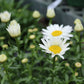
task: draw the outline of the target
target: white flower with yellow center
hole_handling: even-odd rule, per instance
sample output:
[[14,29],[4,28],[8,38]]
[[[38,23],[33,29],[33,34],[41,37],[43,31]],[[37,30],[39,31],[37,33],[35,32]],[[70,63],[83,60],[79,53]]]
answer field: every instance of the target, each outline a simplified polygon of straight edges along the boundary
[[10,19],[11,15],[12,14],[7,11],[2,12],[4,13],[0,13],[0,17],[2,22],[8,22]]
[[65,54],[66,51],[70,49],[66,47],[68,47],[69,43],[65,43],[66,41],[65,40],[57,39],[48,39],[42,38],[44,39],[41,39],[43,43],[44,44],[39,44],[41,48],[45,49],[43,51],[47,53],[51,53],[53,58],[55,55],[59,55],[62,59],[64,59],[63,54]]
[[9,33],[11,37],[16,37],[20,35],[21,33],[20,25],[15,21],[17,20],[12,20],[9,25],[7,29],[7,30]]
[[69,37],[72,37],[74,35],[70,34],[72,30],[72,27],[68,25],[69,26],[64,26],[63,28],[63,25],[59,26],[58,24],[53,24],[55,25],[51,25],[46,28],[48,29],[42,29],[42,32],[45,38],[46,36],[48,39],[51,38],[56,38],[69,39]]

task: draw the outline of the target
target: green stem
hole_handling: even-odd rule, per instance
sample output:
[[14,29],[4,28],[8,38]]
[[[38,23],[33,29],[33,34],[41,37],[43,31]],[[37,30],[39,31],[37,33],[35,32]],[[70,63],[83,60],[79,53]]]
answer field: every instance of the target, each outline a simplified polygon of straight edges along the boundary
[[30,34],[28,32],[26,37],[25,35],[24,44],[25,42],[24,49],[25,51],[29,40],[30,39],[27,39]]
[[[79,39],[79,50],[80,58],[82,58],[81,51],[81,32],[78,33]],[[82,68],[80,68],[81,72],[81,76],[82,76],[82,72],[83,72]],[[80,59],[81,64],[82,62],[82,60]]]
[[49,25],[53,24],[52,23],[52,19],[49,20]]
[[81,53],[81,34],[79,32],[79,45],[80,49],[79,53]]
[[3,66],[5,73],[6,71],[6,75],[8,79],[8,80],[10,83],[11,84],[12,84],[12,82],[9,76],[9,74],[5,65],[6,65],[4,62]]
[[[55,56],[53,59],[53,70],[54,72],[55,64]],[[52,78],[52,84],[54,84],[54,73],[53,71]]]
[[30,65],[28,64],[26,64],[29,74],[28,77],[31,76],[32,78],[32,70]]
[[16,44],[18,48],[18,55],[20,53],[19,50],[20,52],[19,41],[17,37],[14,39],[16,40]]

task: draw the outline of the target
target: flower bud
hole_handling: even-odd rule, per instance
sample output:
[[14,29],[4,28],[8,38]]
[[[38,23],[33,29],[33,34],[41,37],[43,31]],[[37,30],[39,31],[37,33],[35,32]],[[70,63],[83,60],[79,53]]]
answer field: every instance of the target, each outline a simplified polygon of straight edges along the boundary
[[75,72],[75,76],[78,76],[78,72]]
[[73,41],[68,42],[70,43],[71,46],[73,43]]
[[12,20],[10,23],[10,25],[14,25],[18,23],[17,22],[16,20]]
[[7,44],[3,44],[5,45],[2,45],[3,50],[4,49],[8,49],[8,45]]
[[0,40],[4,40],[5,38],[3,35],[1,38],[0,36]]
[[59,58],[55,57],[55,61],[59,60],[57,59]]
[[0,57],[0,62],[2,63],[6,61],[7,60],[7,56],[5,54],[1,54]]
[[55,13],[54,9],[47,9],[47,14],[45,15],[49,18],[54,18],[55,17]]
[[19,37],[17,36],[21,35],[21,31],[20,26],[17,22],[18,21],[12,20],[9,25],[7,29],[7,30],[9,33],[11,37]]
[[18,9],[18,12],[21,12],[22,10],[23,9]]
[[65,66],[69,67],[70,66],[69,63],[65,63]]
[[83,31],[83,25],[78,23],[77,23],[74,28],[75,31],[79,32]]
[[26,58],[22,59],[21,61],[23,64],[28,62],[28,59]]
[[35,35],[30,35],[29,37],[30,39],[34,39],[35,37]]
[[34,28],[33,31],[33,32],[37,32],[38,30],[38,28]]
[[76,62],[75,65],[75,67],[79,68],[83,65],[79,62]]
[[39,11],[35,11],[37,10],[34,11],[32,16],[34,17],[32,18],[39,18],[40,16],[40,15]]
[[7,11],[2,12],[4,13],[0,13],[0,17],[2,22],[8,22],[10,19],[11,15],[12,14]]
[[35,45],[31,44],[33,45],[30,45],[31,50],[32,49],[35,48]]
[[81,24],[81,23],[80,19],[76,19],[74,22],[74,24]]
[[29,33],[33,32],[33,29],[28,29],[28,32],[31,32]]

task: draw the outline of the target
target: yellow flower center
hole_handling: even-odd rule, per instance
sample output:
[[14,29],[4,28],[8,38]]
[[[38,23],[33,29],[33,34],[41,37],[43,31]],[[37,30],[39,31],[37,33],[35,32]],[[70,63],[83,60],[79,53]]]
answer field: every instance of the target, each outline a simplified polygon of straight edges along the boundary
[[62,52],[61,51],[61,47],[57,45],[53,45],[49,47],[49,50],[53,52],[55,54]]
[[57,31],[53,31],[52,34],[51,32],[52,36],[60,36],[62,33],[62,31],[55,30]]

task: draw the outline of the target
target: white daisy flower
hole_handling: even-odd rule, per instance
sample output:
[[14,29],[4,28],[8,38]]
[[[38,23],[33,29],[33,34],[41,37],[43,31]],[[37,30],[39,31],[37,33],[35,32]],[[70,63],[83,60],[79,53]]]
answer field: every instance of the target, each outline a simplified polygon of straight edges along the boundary
[[63,25],[59,26],[58,24],[53,24],[55,25],[51,25],[46,28],[48,29],[42,29],[42,32],[44,36],[45,37],[49,39],[50,38],[56,38],[69,39],[69,37],[72,37],[74,35],[70,34],[72,30],[72,27],[68,25],[63,27]]
[[69,47],[69,43],[65,43],[66,41],[67,40],[55,39],[48,39],[42,38],[44,39],[41,39],[43,43],[44,44],[39,44],[42,49],[43,47],[43,51],[47,53],[51,53],[53,58],[55,55],[59,55],[62,59],[64,59],[63,54],[65,54],[66,51],[69,50],[68,45]]

